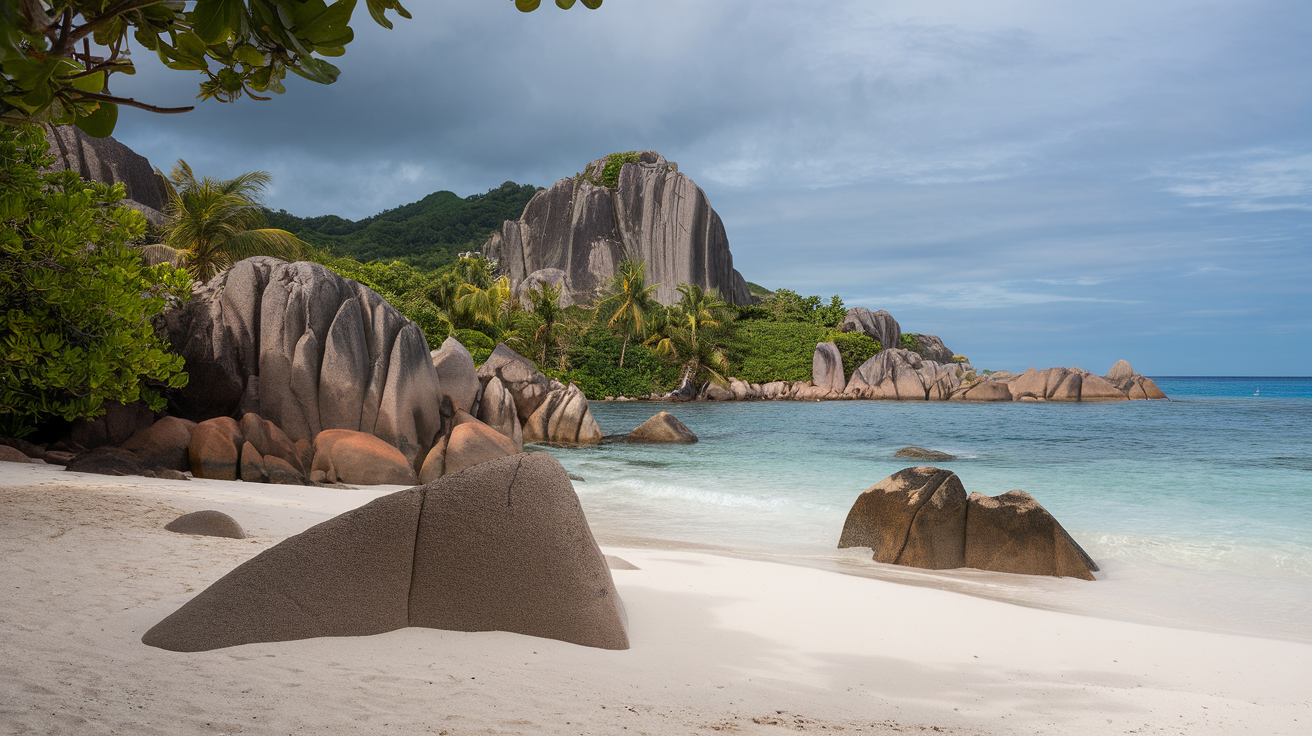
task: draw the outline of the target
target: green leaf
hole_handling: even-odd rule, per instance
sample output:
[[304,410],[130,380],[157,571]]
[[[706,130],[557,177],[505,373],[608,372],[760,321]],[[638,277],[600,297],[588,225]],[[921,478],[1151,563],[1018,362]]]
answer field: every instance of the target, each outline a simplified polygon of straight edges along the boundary
[[88,135],[95,138],[103,138],[111,135],[116,125],[118,113],[118,106],[112,103],[101,102],[98,108],[89,115],[84,117],[79,117],[74,124]]
[[584,6],[591,10],[595,10],[599,8],[602,4],[602,0],[581,0]]
[[239,27],[244,6],[243,0],[198,0],[189,18],[193,21],[193,31],[200,40],[207,44],[215,44],[226,40],[232,32]]
[[321,84],[333,84],[340,74],[340,70],[329,62],[313,57],[306,56],[300,58],[297,65],[289,66],[292,71],[305,78]]
[[242,44],[234,47],[233,54],[236,59],[253,67],[260,67],[264,66],[265,60],[264,54],[254,47],[248,44]]
[[535,11],[540,5],[540,0],[514,0],[517,9],[524,13]]
[[104,89],[105,80],[105,76],[104,72],[96,72],[96,73],[81,77],[74,78],[71,82],[71,86],[76,89],[85,92],[98,93]]
[[[327,45],[340,46],[346,42],[330,43],[352,35],[349,25],[357,0],[338,0],[307,23],[297,28],[297,35],[317,45]],[[312,4],[307,1],[306,6]]]
[[575,0],[556,0],[557,6],[564,10],[568,10],[572,8],[575,3]]

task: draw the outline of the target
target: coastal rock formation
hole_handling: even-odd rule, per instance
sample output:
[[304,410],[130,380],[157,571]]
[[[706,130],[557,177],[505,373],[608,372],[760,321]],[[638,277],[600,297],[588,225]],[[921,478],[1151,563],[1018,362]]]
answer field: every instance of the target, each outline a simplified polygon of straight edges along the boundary
[[513,442],[508,438],[479,421],[473,420],[456,426],[448,438],[444,454],[442,475],[461,472],[467,468],[501,457],[516,454],[517,451]]
[[175,417],[163,417],[148,427],[136,431],[121,447],[137,456],[143,467],[153,469],[169,469],[183,471],[190,469],[188,450],[196,423]]
[[141,402],[125,404],[110,402],[104,403],[105,413],[93,419],[79,419],[74,421],[70,427],[69,440],[84,449],[90,450],[105,445],[119,446],[135,433],[152,425],[155,421],[155,414]]
[[853,398],[909,400],[948,400],[963,384],[966,368],[960,365],[945,365],[923,359],[919,354],[908,350],[894,348],[882,350],[856,369],[843,392]]
[[313,444],[314,456],[311,472],[312,481],[321,473],[325,482],[368,485],[391,484],[403,485],[416,483],[418,479],[412,469],[410,461],[393,446],[370,434],[344,429],[324,430],[316,436]]
[[1117,361],[1105,376],[1106,380],[1124,393],[1131,399],[1164,399],[1169,398],[1157,386],[1152,380],[1135,372],[1128,361],[1122,360]]
[[626,441],[636,443],[665,444],[690,444],[698,442],[697,436],[685,425],[670,413],[663,411],[658,413],[633,430],[625,436]]
[[652,296],[666,306],[678,301],[677,284],[688,283],[716,289],[732,304],[750,304],[752,299],[742,276],[735,270],[723,224],[701,189],[674,164],[652,150],[638,153],[638,162],[623,164],[614,190],[600,184],[607,159],[590,162],[579,176],[561,179],[548,189],[536,193],[518,221],[508,221],[483,246],[483,255],[498,263],[498,270],[519,286],[532,274],[547,269],[561,270],[569,287],[570,303],[583,303],[607,286],[623,259],[643,261],[648,284],[660,284]]
[[[539,372],[534,364],[499,342],[489,358],[478,370],[478,378],[484,387],[484,397],[480,412],[487,406],[488,424],[520,445],[524,442],[542,442],[577,445],[597,444],[602,440],[602,434],[590,410],[586,397],[574,384],[565,386]],[[502,391],[510,395],[518,421],[520,437],[514,436],[517,431],[505,413],[507,406]],[[494,379],[498,379],[501,388],[488,389]]]
[[965,533],[965,567],[1013,573],[1094,579],[1093,573],[1099,569],[1096,564],[1047,510],[1042,507],[1033,497],[1021,490],[1013,490],[995,497],[974,493],[969,496]]
[[949,364],[953,362],[954,353],[945,346],[939,336],[919,333],[911,333],[917,343],[916,352],[926,359],[943,364]]
[[831,342],[822,342],[817,344],[813,355],[812,374],[812,384],[817,387],[840,392],[845,388],[845,374],[841,355],[835,343]]
[[494,376],[485,384],[479,407],[479,419],[512,441],[516,452],[522,451],[523,441],[522,429],[513,397],[499,378]]
[[594,540],[564,469],[550,456],[519,454],[487,462],[430,484],[385,496],[290,538],[239,566],[145,633],[142,643],[172,651],[197,652],[249,643],[293,640],[325,636],[363,636],[414,626],[463,631],[507,631],[609,649],[628,648],[624,614],[605,559]]
[[913,446],[909,446],[900,449],[894,453],[894,457],[901,458],[935,461],[949,461],[957,459],[956,456],[946,453]]
[[32,462],[32,458],[15,448],[5,445],[0,445],[0,462],[21,463],[27,464]]
[[237,539],[245,539],[247,535],[239,523],[226,513],[214,510],[203,510],[182,515],[166,525],[165,530],[182,534],[219,537]]
[[525,442],[540,442],[569,445],[590,445],[599,443],[603,435],[591,413],[586,397],[572,382],[567,388],[551,390],[523,426],[523,438]]
[[450,399],[454,408],[467,412],[473,412],[480,385],[471,353],[454,337],[448,337],[438,350],[431,352],[432,360],[442,394]]
[[168,203],[171,186],[162,174],[146,159],[112,137],[94,138],[72,125],[54,126],[46,124],[44,128],[50,151],[56,158],[50,171],[72,170],[77,172],[82,179],[110,184],[123,183],[126,189],[124,204],[140,211],[154,224],[162,225],[167,221],[164,212]]
[[[240,407],[274,422],[292,440],[311,440],[324,429],[341,429],[368,432],[397,447],[410,462],[433,445],[440,428],[440,385],[422,331],[370,289],[310,262],[287,263],[267,256],[245,259],[199,288],[185,306],[164,315],[163,325],[174,348],[184,356],[191,381],[173,399],[177,415],[195,419],[234,415]],[[261,383],[277,390],[258,390]]]
[[303,475],[308,474],[309,468],[305,462],[300,450],[276,424],[253,413],[246,413],[238,424],[238,429],[244,441],[251,443],[259,456],[274,456],[280,458]]
[[79,455],[72,459],[65,468],[66,471],[116,476],[143,475],[148,471],[133,452],[120,448],[103,446]]
[[858,332],[863,333],[875,340],[885,349],[896,348],[900,345],[901,328],[891,314],[883,310],[872,313],[866,307],[856,307],[848,310],[840,324],[840,332]]
[[929,569],[973,568],[1000,572],[1075,577],[1093,581],[1098,566],[1040,504],[1023,491],[1012,491],[993,498],[974,493],[968,497],[958,477],[950,471],[926,466],[902,469],[861,494],[851,508],[839,540],[838,547],[871,547],[875,561]]
[[234,480],[238,479],[240,454],[238,449],[244,441],[237,421],[229,417],[216,417],[199,423],[193,431],[188,451],[190,468],[194,477],[218,480]]
[[967,495],[954,472],[928,467],[915,467],[899,471],[862,493],[849,512],[838,547],[871,547],[876,561],[931,569],[962,568],[965,558],[965,535]]

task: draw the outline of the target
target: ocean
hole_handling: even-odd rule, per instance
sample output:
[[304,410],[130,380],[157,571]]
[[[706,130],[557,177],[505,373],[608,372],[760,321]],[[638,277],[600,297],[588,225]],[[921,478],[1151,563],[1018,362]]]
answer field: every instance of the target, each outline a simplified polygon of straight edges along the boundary
[[[662,409],[670,411],[698,435],[700,442],[689,446],[611,445],[586,448],[536,447],[557,457],[570,473],[594,532],[602,543],[697,549],[812,566],[1095,616],[1312,642],[1312,378],[1154,377],[1172,400],[1105,403],[744,402],[679,404],[592,402],[592,412],[606,434],[625,433]],[[959,459],[931,464],[954,470],[969,491],[992,495],[1023,488],[1048,509],[1103,569],[1095,582],[966,570],[923,571],[872,562],[869,550],[835,548],[847,511],[860,492],[900,469],[922,463],[892,457],[908,444],[948,452]]]

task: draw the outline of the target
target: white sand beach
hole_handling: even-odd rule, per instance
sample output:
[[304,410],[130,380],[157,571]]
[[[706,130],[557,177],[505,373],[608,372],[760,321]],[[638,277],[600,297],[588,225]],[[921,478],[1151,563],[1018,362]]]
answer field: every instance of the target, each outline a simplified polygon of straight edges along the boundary
[[[508,633],[467,633],[411,628],[376,636],[256,644],[185,655],[142,645],[141,634],[230,569],[289,536],[399,487],[353,490],[82,475],[51,466],[0,464],[0,734],[604,734],[783,733],[788,731],[935,732],[966,734],[1304,734],[1312,732],[1312,645],[1152,626],[1012,605],[951,592],[784,564],[654,548],[602,548],[640,568],[612,572],[629,616],[631,650],[608,651]],[[179,535],[162,529],[176,515],[211,508],[233,515],[253,538],[241,540]]]

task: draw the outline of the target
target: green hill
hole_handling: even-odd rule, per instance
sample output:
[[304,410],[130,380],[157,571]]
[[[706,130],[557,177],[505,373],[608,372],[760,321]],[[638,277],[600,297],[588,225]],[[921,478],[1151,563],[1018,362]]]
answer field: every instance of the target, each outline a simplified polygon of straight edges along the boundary
[[518,219],[532,196],[538,191],[537,187],[507,182],[487,193],[461,197],[450,191],[435,192],[416,202],[398,207],[358,221],[352,221],[333,215],[303,218],[282,211],[265,211],[269,227],[283,229],[318,247],[365,262],[374,260],[401,261],[422,269],[435,269],[454,262],[459,252],[479,249],[491,233],[499,229],[504,221]]

